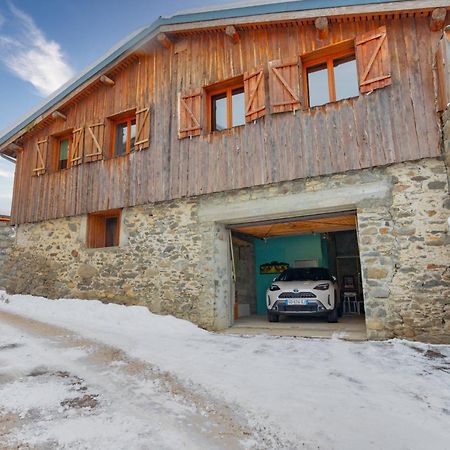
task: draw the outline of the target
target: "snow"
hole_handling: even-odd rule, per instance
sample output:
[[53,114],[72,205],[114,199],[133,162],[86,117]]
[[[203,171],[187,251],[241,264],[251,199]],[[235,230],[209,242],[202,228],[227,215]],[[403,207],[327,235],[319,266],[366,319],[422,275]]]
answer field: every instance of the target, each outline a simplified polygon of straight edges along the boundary
[[[138,371],[135,377],[121,370],[127,363],[118,361],[106,368],[97,362],[93,365],[89,360],[93,355],[93,348],[89,345],[82,348],[65,348],[60,335],[54,341],[24,333],[0,321],[0,448],[39,448],[96,449],[100,448],[133,449],[155,448],[160,449],[176,449],[221,448],[205,440],[203,436],[192,428],[194,412],[193,408],[162,391],[155,380],[147,378],[145,371]],[[84,396],[95,402],[84,405],[78,403]],[[7,433],[8,421],[14,425]]]
[[[327,340],[261,336],[234,336],[207,332],[188,322],[169,316],[153,315],[145,307],[107,304],[96,301],[63,299],[55,301],[31,296],[10,296],[3,293],[0,297],[0,311],[14,313],[73,331],[82,336],[120,349],[130,357],[148,362],[162,372],[171,374],[192,392],[201,392],[228,405],[238,414],[242,413],[254,429],[275,437],[281,448],[370,449],[448,449],[450,409],[450,346],[435,346],[396,340],[384,342],[351,342],[334,339]],[[53,381],[50,386],[39,385],[35,388],[53,392],[46,404],[42,393],[32,393],[29,401],[19,397],[19,383],[7,384],[5,397],[0,378],[0,406],[23,412],[33,404],[42,402],[47,409],[69,395],[60,392],[64,387]],[[75,422],[59,426],[59,432],[48,437],[63,442],[68,435],[74,435],[68,443],[73,442],[77,434],[89,421],[93,441],[99,427],[84,417],[77,417]],[[120,395],[115,392],[115,402],[111,410],[118,408],[120,421],[110,431],[127,429],[127,412],[120,406]],[[168,403],[165,409],[176,418],[178,408],[184,416],[190,413],[177,403],[164,398]],[[174,433],[163,433],[169,440],[157,448],[178,448],[169,438]],[[135,432],[144,425],[131,421],[128,427]],[[158,435],[165,426],[172,426],[175,419],[152,431]],[[30,387],[25,384],[23,392],[30,392]],[[95,417],[104,423],[101,413]],[[139,448],[140,443],[129,448]]]

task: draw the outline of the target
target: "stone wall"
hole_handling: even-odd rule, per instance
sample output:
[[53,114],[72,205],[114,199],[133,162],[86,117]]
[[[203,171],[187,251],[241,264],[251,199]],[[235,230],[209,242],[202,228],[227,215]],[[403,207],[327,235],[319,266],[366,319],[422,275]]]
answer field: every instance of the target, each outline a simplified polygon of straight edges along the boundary
[[375,339],[399,337],[436,342],[450,342],[450,253],[448,249],[447,218],[450,213],[446,167],[443,160],[429,159],[379,168],[321,177],[130,208],[123,211],[120,248],[87,249],[85,245],[86,231],[86,217],[76,217],[19,226],[15,248],[10,254],[9,263],[12,268],[8,282],[8,291],[56,297],[98,298],[106,301],[145,305],[155,313],[170,314],[190,320],[206,328],[219,329],[229,325],[231,317],[230,302],[231,292],[229,247],[224,223],[236,223],[249,218],[262,219],[354,209],[358,212],[359,240],[367,316],[368,337]]
[[14,238],[14,228],[11,227],[8,222],[0,221],[0,289],[5,289],[6,285],[6,275],[8,270],[8,266],[7,261],[9,252],[13,244]]
[[17,242],[10,260],[16,270],[9,279],[8,290],[12,292],[28,293],[52,298],[67,297],[86,299],[97,298],[101,300],[127,304],[147,305],[154,313],[174,314],[202,325],[212,327],[214,322],[213,293],[213,281],[210,275],[211,253],[206,247],[211,229],[203,229],[195,220],[196,204],[189,201],[178,201],[169,203],[130,208],[123,211],[121,229],[121,247],[97,249],[86,248],[86,216],[80,216],[20,226],[18,230]]
[[[442,123],[443,143],[443,150],[444,158],[446,162],[447,168],[450,168],[450,105],[443,114],[441,118]],[[450,186],[450,170],[448,173],[448,181]]]
[[406,163],[388,167],[385,172],[391,176],[393,184],[391,203],[384,206],[367,204],[358,210],[359,242],[367,316],[366,320],[369,338],[379,338],[402,337],[431,342],[450,342],[450,266],[449,237],[447,227],[447,218],[450,213],[450,199],[448,195],[446,166],[441,160],[427,160],[416,164]]

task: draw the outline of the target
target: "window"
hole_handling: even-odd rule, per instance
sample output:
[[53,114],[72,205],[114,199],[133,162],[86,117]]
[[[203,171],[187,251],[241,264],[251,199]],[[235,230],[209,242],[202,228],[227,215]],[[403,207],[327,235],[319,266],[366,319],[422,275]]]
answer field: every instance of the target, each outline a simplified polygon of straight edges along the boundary
[[309,107],[317,106],[347,98],[354,97],[359,95],[359,88],[356,59],[354,49],[354,45],[352,41],[346,41],[345,43],[332,46],[314,52],[302,58],[305,84],[305,92],[307,92],[308,103]]
[[113,247],[119,245],[120,223],[121,214],[120,210],[112,210],[109,211],[91,214],[88,215],[88,226],[87,247],[94,248]]
[[56,139],[57,155],[57,171],[61,170],[66,169],[70,167],[70,163],[72,147],[72,133],[61,136]]
[[233,79],[219,85],[215,85],[207,89],[208,96],[207,97],[208,105],[209,129],[212,131],[221,131],[245,124],[245,103],[243,79],[240,77],[237,79]]
[[112,152],[113,156],[119,156],[127,154],[135,150],[136,126],[136,119],[135,115],[119,119],[114,122],[113,132],[114,130],[114,135],[112,140],[113,144],[113,150]]

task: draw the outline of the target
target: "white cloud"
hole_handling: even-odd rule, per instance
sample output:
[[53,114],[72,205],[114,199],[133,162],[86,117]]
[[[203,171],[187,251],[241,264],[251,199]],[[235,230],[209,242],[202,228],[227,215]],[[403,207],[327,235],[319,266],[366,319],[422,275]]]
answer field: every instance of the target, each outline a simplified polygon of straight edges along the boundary
[[57,42],[47,39],[42,31],[37,26],[31,17],[11,4],[10,8],[15,31],[7,35],[0,36],[0,60],[18,77],[30,83],[35,87],[39,94],[45,96],[54,91],[72,77],[74,73],[70,65],[66,62],[60,46]]

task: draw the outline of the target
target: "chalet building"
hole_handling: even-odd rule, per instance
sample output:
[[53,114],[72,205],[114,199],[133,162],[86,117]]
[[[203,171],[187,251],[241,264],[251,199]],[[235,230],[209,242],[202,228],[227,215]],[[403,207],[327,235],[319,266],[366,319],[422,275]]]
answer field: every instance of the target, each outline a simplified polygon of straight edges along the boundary
[[71,297],[144,305],[155,313],[172,314],[213,330],[229,328],[237,317],[266,313],[265,292],[275,275],[285,267],[326,266],[336,276],[346,312],[364,317],[368,339],[400,338],[450,343],[450,258],[447,220],[450,214],[448,175],[450,124],[446,107],[450,102],[448,0],[407,1],[357,0],[307,0],[192,11],[160,19],[129,37],[97,63],[63,87],[0,138],[0,152],[17,159],[11,220],[16,232],[13,247],[8,255],[6,287],[10,293],[28,293],[52,298]]

